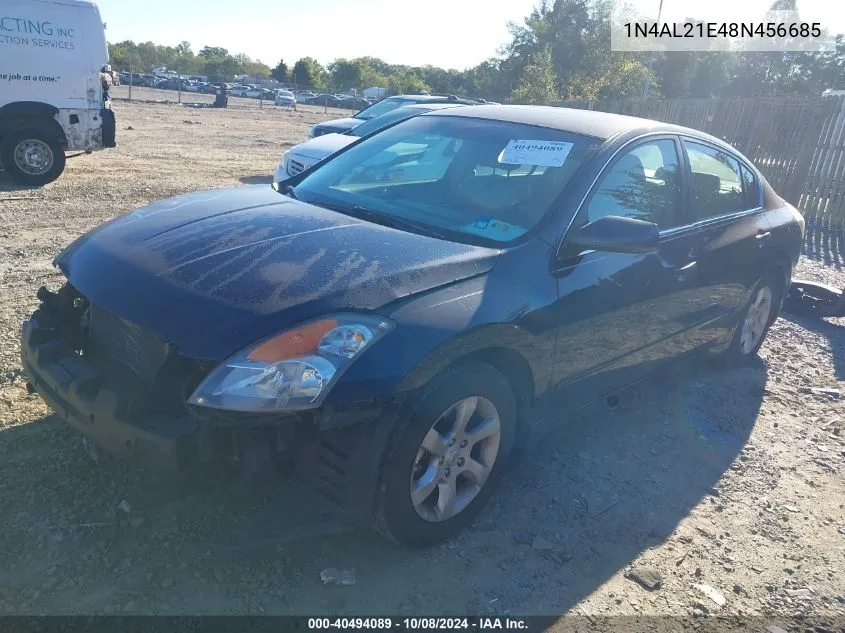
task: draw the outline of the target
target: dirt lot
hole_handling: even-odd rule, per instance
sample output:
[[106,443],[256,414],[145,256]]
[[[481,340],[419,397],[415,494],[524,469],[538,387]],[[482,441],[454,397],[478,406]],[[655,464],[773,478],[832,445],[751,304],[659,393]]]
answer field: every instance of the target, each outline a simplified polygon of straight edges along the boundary
[[[58,250],[87,229],[154,199],[205,188],[267,182],[283,147],[304,139],[309,125],[328,117],[305,107],[295,113],[247,104],[224,111],[116,100],[119,148],[71,160],[62,179],[39,191],[0,189],[0,606],[0,613],[288,614],[447,613],[717,614],[779,616],[842,616],[845,612],[845,401],[836,390],[845,388],[845,320],[821,322],[782,319],[775,325],[756,365],[728,372],[698,366],[629,390],[614,410],[600,404],[563,420],[529,449],[474,527],[454,541],[427,551],[409,551],[389,544],[365,528],[353,526],[311,501],[295,482],[268,481],[264,488],[247,490],[231,481],[174,482],[87,455],[79,436],[65,428],[37,397],[28,396],[19,369],[18,326],[34,308],[37,287],[61,282],[49,263]],[[804,258],[800,275],[845,286],[840,260],[828,265]],[[356,585],[324,587],[319,572],[328,567],[356,570]],[[630,570],[660,575],[662,586],[650,592],[626,576]]]

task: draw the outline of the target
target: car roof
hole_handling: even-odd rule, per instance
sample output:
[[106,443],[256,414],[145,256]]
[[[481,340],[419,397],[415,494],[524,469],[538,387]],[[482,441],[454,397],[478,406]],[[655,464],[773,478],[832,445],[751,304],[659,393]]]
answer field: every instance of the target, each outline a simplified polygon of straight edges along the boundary
[[436,95],[409,94],[404,94],[400,95],[389,96],[385,99],[402,99],[409,100],[411,99],[421,101],[441,99],[447,98],[447,97]]
[[[725,145],[723,141],[702,132],[693,129],[642,118],[597,111],[548,106],[504,105],[485,104],[466,106],[444,114],[450,116],[484,119],[540,126],[589,136],[604,140],[628,132],[648,132],[646,131],[689,134]],[[440,112],[432,112],[423,116],[439,116]]]
[[451,108],[458,106],[466,107],[465,104],[452,102],[438,102],[436,103],[415,103],[402,106],[398,109],[407,110],[418,110],[423,112],[439,110]]
[[470,99],[447,95],[406,95],[396,95],[385,98],[388,99],[393,99],[412,100],[418,103],[434,102],[441,103],[447,102],[469,104],[477,104],[480,102],[475,99]]

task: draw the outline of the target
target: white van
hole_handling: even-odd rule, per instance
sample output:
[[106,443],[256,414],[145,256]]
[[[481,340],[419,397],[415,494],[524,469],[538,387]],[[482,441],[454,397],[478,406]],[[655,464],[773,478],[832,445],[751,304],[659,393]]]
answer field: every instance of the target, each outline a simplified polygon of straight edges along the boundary
[[67,151],[85,152],[115,146],[115,119],[100,75],[108,61],[108,51],[103,23],[98,9],[91,0],[0,0],[0,165],[18,184],[39,186],[55,180],[64,170]]

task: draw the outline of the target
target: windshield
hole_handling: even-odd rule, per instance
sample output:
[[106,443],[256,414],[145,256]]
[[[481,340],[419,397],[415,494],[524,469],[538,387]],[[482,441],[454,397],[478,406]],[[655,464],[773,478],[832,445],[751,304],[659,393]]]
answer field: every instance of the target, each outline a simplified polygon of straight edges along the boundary
[[379,130],[393,123],[425,112],[426,110],[419,108],[415,108],[399,107],[385,114],[369,119],[365,122],[357,126],[348,132],[351,135],[362,137]]
[[419,228],[424,232],[470,243],[503,243],[513,241],[530,230],[541,221],[577,170],[600,144],[597,139],[541,127],[498,121],[445,116],[419,116],[411,118],[360,142],[325,163],[304,179],[293,189],[297,199],[356,215],[366,214],[366,219],[390,225]]
[[372,105],[355,114],[353,118],[366,119],[371,119],[393,110],[401,106],[415,103],[412,99],[392,98],[388,98]]

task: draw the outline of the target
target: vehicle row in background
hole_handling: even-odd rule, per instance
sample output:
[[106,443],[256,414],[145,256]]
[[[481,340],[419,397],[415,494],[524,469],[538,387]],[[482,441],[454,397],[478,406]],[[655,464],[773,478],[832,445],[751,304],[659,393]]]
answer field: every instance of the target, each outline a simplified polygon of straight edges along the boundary
[[[344,93],[319,93],[309,90],[292,90],[281,88],[268,88],[253,84],[224,83],[228,94],[235,97],[258,98],[277,101],[276,105],[292,106],[296,103],[343,109],[358,110],[365,108],[376,102],[374,98],[364,98],[356,95]],[[222,85],[218,82],[207,82],[184,77],[172,76],[165,77],[148,74],[121,72],[116,74],[122,84],[170,90],[209,94],[216,94]],[[275,99],[282,92],[283,99]]]

